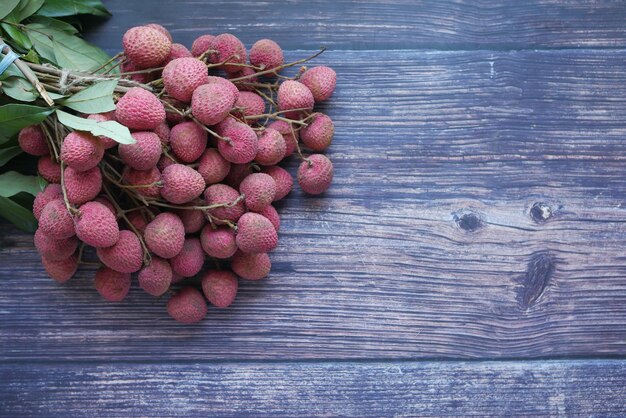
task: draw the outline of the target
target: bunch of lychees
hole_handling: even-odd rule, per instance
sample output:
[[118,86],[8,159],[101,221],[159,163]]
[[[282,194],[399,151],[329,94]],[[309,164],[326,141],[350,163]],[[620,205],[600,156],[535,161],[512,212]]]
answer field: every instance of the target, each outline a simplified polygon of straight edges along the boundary
[[[69,130],[61,125],[27,127],[20,132],[19,143],[25,152],[39,157],[38,173],[50,183],[36,198],[33,211],[40,224],[34,240],[47,273],[58,282],[70,280],[83,260],[85,246],[94,247],[101,266],[95,276],[95,289],[109,301],[122,301],[130,290],[132,273],[136,273],[140,287],[154,297],[166,294],[172,285],[183,286],[170,297],[166,309],[175,320],[188,323],[200,321],[208,313],[205,298],[216,307],[226,307],[235,300],[239,278],[256,281],[269,275],[271,265],[268,253],[277,246],[280,218],[272,203],[284,198],[293,187],[293,177],[278,164],[296,152],[302,159],[296,178],[303,192],[320,195],[329,188],[333,175],[332,161],[320,153],[304,156],[300,147],[319,153],[329,147],[335,130],[331,118],[313,110],[315,103],[328,99],[335,89],[336,73],[327,66],[302,67],[294,78],[280,74],[281,70],[306,61],[285,64],[280,45],[268,39],[259,40],[248,52],[240,40],[231,34],[204,35],[195,40],[191,50],[172,42],[169,32],[158,24],[130,28],[123,37],[124,54],[119,57],[123,78],[136,82],[137,87],[129,87],[117,100],[115,112],[83,116],[96,121],[115,120],[131,130],[135,143],[119,144],[110,138]],[[208,257],[213,268],[201,273],[201,291],[187,279],[200,275]],[[49,131],[61,132],[61,141],[52,145]]]

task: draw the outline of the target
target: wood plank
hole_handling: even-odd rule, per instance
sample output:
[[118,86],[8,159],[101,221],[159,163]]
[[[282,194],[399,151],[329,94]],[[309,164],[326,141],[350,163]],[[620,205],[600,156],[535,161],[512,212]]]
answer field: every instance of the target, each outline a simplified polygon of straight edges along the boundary
[[489,0],[468,1],[448,0],[437,1],[391,0],[383,1],[373,0],[361,1],[339,0],[330,2],[325,0],[291,1],[272,0],[259,2],[237,1],[154,1],[148,6],[145,2],[121,0],[107,0],[106,4],[114,16],[103,25],[90,25],[89,39],[113,51],[120,50],[122,34],[132,25],[154,22],[162,24],[171,30],[175,40],[189,46],[196,37],[205,33],[217,34],[227,32],[237,34],[249,48],[257,39],[268,38],[276,40],[286,49],[318,48],[321,44],[333,49],[504,49],[580,47],[624,47],[626,43],[626,9],[622,1],[601,0],[592,2],[576,1],[543,0],[494,2]]
[[123,304],[102,302],[92,287],[90,269],[63,287],[44,277],[29,237],[3,225],[1,230],[0,275],[5,291],[0,294],[0,360],[61,359],[154,359],[221,360],[225,359],[388,358],[597,356],[626,354],[626,239],[625,178],[623,171],[626,158],[626,51],[419,52],[398,50],[390,53],[332,52],[319,60],[337,68],[340,88],[325,110],[336,120],[336,136],[330,152],[336,167],[334,186],[326,196],[305,199],[297,190],[280,207],[283,218],[280,246],[272,255],[274,270],[266,281],[242,284],[237,302],[228,310],[211,309],[207,320],[197,326],[182,326],[171,321],[165,312],[165,300],[151,298],[136,289]]
[[426,363],[404,362],[374,363],[319,363],[142,365],[132,364],[38,364],[0,365],[3,388],[0,398],[0,415],[7,416],[207,416],[357,416],[361,417],[398,416],[623,416],[626,412],[626,363],[622,361],[568,361],[564,362]]

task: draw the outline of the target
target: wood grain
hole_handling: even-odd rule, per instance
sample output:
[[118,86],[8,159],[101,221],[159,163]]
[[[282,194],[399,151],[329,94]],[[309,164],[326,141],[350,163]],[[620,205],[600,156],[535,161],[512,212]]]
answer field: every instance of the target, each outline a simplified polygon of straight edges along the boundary
[[496,2],[489,0],[465,1],[454,0],[432,1],[397,0],[377,1],[325,0],[291,1],[274,0],[258,2],[240,1],[198,1],[160,2],[148,5],[143,1],[106,0],[105,3],[114,16],[102,26],[95,25],[88,38],[116,52],[120,49],[122,35],[132,25],[154,22],[162,24],[170,30],[176,41],[188,45],[198,36],[206,33],[217,34],[227,32],[238,35],[249,48],[257,39],[268,38],[276,40],[286,49],[318,48],[321,44],[334,49],[373,49],[380,50],[403,49],[484,49],[569,48],[592,47],[610,48],[626,46],[626,32],[623,1],[597,0],[591,2],[548,0],[514,1]]
[[[336,137],[329,153],[337,168],[333,188],[323,197],[306,198],[297,190],[279,207],[283,218],[279,248],[272,254],[273,272],[267,281],[243,283],[236,303],[228,310],[211,309],[207,320],[196,326],[179,326],[165,313],[165,300],[151,298],[135,288],[124,304],[105,303],[92,288],[90,269],[62,287],[44,276],[29,237],[3,225],[1,229],[0,275],[5,291],[0,293],[0,360],[190,360],[197,361],[235,359],[527,358],[554,356],[626,356],[626,233],[624,165],[626,161],[626,51],[571,50],[566,51],[460,52],[395,51],[384,53],[338,51],[324,54],[318,62],[332,65],[339,73],[339,87],[332,101],[323,108],[336,122]],[[287,54],[291,59],[307,54],[302,51]]]
[[3,383],[3,395],[0,401],[0,416],[100,416],[218,416],[222,417],[263,416],[341,416],[364,417],[398,416],[623,416],[626,412],[626,365],[620,361],[567,361],[569,362],[441,363],[361,363],[187,364],[171,365],[149,364],[0,365],[0,373]]

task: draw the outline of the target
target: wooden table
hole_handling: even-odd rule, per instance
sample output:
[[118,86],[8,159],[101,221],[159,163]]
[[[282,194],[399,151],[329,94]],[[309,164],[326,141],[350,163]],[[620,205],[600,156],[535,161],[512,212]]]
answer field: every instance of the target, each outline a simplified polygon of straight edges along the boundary
[[5,224],[0,227],[0,394],[0,414],[8,416],[124,416],[143,415],[261,416],[522,415],[626,415],[626,400],[626,4],[622,1],[346,1],[182,2],[106,0],[115,17],[92,28],[87,38],[113,53],[119,50],[123,32],[131,25],[152,22],[164,23],[176,40],[188,45],[202,33],[233,32],[249,46],[257,39],[269,37],[282,44],[288,59],[302,58],[321,45],[330,48],[316,62],[334,67],[340,77],[334,98],[323,108],[336,122],[336,135],[330,151],[336,170],[333,188],[323,197],[306,197],[296,190],[280,206],[283,222],[279,247],[272,253],[273,271],[267,281],[243,283],[236,303],[228,310],[212,309],[202,324],[183,327],[165,314],[165,300],[149,297],[135,286],[124,303],[105,303],[93,289],[91,268],[61,287],[45,276],[30,237]]

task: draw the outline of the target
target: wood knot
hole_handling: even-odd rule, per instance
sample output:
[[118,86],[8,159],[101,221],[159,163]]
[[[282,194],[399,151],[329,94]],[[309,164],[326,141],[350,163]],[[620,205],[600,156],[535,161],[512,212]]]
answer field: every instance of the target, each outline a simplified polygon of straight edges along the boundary
[[552,217],[553,213],[552,208],[548,204],[541,202],[537,202],[531,207],[530,214],[531,218],[537,223],[541,223],[545,222]]
[[458,226],[463,230],[469,232],[475,232],[483,226],[483,222],[479,216],[473,213],[466,213],[460,216],[457,214],[454,218]]
[[541,251],[532,254],[526,270],[525,276],[520,279],[521,286],[518,292],[518,300],[522,307],[526,309],[536,302],[541,296],[549,284],[555,270],[555,262],[551,254],[547,251]]

